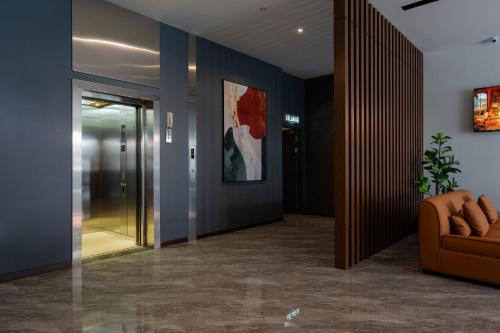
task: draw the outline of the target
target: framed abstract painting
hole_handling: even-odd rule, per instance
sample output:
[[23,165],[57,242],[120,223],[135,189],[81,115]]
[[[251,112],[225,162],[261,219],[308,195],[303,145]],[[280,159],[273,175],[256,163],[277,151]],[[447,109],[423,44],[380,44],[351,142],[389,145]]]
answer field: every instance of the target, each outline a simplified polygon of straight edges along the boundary
[[223,178],[224,182],[241,182],[262,181],[266,179],[266,159],[267,113],[267,97],[265,91],[228,81],[223,80],[223,106],[224,110],[223,121]]

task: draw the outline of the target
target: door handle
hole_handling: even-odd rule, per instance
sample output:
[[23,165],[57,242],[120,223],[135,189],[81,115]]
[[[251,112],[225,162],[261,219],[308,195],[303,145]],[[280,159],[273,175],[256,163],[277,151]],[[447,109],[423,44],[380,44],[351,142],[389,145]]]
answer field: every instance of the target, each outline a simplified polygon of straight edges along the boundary
[[127,184],[123,182],[121,184],[120,182],[121,188],[122,196],[125,196],[126,194],[126,186]]

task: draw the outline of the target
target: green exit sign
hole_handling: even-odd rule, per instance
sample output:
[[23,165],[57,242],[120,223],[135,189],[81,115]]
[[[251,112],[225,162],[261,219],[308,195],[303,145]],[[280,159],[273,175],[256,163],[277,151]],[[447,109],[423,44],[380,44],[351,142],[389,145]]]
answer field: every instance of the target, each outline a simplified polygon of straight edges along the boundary
[[300,124],[300,117],[295,115],[287,114],[285,114],[285,121],[291,124]]

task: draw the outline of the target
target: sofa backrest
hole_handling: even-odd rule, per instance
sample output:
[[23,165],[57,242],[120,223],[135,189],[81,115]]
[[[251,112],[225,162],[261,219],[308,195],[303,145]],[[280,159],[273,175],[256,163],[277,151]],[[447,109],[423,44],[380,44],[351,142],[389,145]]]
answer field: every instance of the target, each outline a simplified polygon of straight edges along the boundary
[[419,226],[420,260],[422,269],[439,270],[439,251],[441,247],[441,236],[452,233],[449,221],[449,217],[456,214],[461,211],[463,205],[466,201],[474,199],[471,193],[465,190],[459,190],[442,195],[431,197],[424,200],[420,203]]

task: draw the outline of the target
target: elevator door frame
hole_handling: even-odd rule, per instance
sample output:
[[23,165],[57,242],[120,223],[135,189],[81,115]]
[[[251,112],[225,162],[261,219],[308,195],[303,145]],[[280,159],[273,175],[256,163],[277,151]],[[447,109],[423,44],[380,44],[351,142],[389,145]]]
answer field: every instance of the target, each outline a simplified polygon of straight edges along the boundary
[[[148,184],[142,181],[143,186],[149,186],[153,188],[152,192],[153,196],[151,204],[154,218],[153,226],[146,225],[145,228],[154,230],[154,239],[145,240],[145,242],[153,243],[155,248],[161,248],[160,233],[160,222],[159,178],[160,162],[159,156],[160,144],[160,128],[159,124],[160,114],[160,109],[159,96],[155,94],[113,86],[75,79],[73,82],[73,169],[72,167],[73,181],[72,192],[73,196],[72,219],[72,257],[73,265],[77,265],[81,264],[82,256],[82,158],[82,121],[81,106],[82,98],[91,94],[98,96],[102,94],[109,98],[114,96],[118,100],[122,95],[125,102],[128,98],[136,100],[145,100],[153,102],[153,138],[149,138],[153,140],[153,168],[152,181]],[[149,208],[145,200],[146,187],[141,189],[142,195],[140,204],[143,208],[142,212]],[[137,143],[144,147],[145,143],[145,132],[140,136],[141,142]],[[142,164],[144,176],[147,179],[146,170]],[[145,161],[145,156],[141,156],[141,163]],[[143,149],[141,154],[146,154]]]

